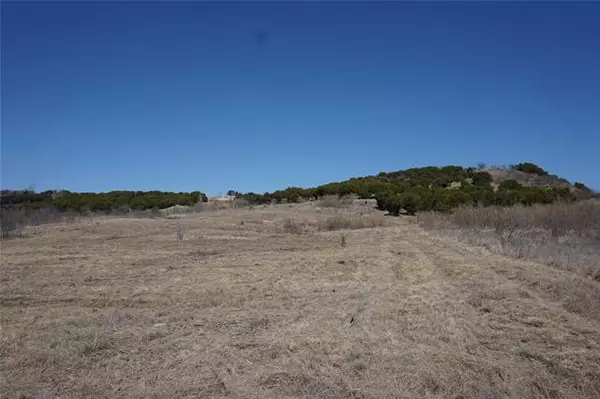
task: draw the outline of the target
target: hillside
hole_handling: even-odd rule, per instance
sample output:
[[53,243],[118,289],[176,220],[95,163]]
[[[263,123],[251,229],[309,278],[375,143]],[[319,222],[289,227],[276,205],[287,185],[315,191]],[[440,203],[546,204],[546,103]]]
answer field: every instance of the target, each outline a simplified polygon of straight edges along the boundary
[[488,173],[492,176],[492,184],[498,187],[504,180],[515,180],[524,186],[528,186],[546,188],[569,188],[572,192],[585,191],[585,188],[578,188],[573,185],[567,180],[555,175],[530,173],[525,172],[512,168],[486,168],[481,170]]
[[[356,398],[599,398],[600,391],[600,201],[574,201],[591,194],[589,190],[529,166],[518,165],[512,168],[425,167],[356,178],[308,189],[294,188],[259,195],[250,193],[218,198],[205,204],[191,205],[206,198],[202,193],[120,192],[103,193],[15,192],[3,197],[3,230],[9,214],[50,212],[44,223],[24,223],[2,242],[0,301],[4,334],[0,340],[2,394],[12,397],[90,397],[125,398],[165,397]],[[442,210],[477,201],[479,194],[489,205],[564,200],[551,206],[461,208],[450,212],[419,212],[415,218],[388,217],[372,203],[392,213]],[[131,212],[131,210],[162,208],[160,212]],[[266,205],[236,207],[248,202]]]
[[[535,164],[525,163],[507,168],[478,168],[455,166],[436,167],[432,166],[380,173],[375,176],[359,177],[340,182],[334,182],[311,188],[290,187],[286,189],[264,194],[229,192],[251,204],[282,203],[296,203],[331,195],[342,196],[352,194],[365,199],[376,198],[379,208],[396,215],[402,212],[413,214],[419,211],[433,210],[446,212],[465,204],[473,204],[509,206],[519,203],[527,205],[538,203],[551,203],[557,200],[570,201],[590,197],[593,192],[581,183],[570,184],[567,180],[548,173]],[[78,193],[61,190],[50,190],[39,193],[28,190],[17,191],[2,190],[0,200],[2,209],[51,209],[62,211],[115,213],[119,211],[161,209],[177,206],[188,206],[207,201],[206,195],[199,191],[184,193],[153,191],[114,191],[103,193]]]
[[252,193],[238,194],[252,203],[286,202],[291,203],[332,195],[341,196],[351,194],[364,198],[375,198],[380,209],[385,210],[395,215],[404,212],[410,214],[429,210],[446,212],[462,205],[491,205],[510,206],[516,204],[531,205],[537,203],[552,203],[558,200],[571,201],[591,197],[593,192],[582,183],[571,184],[566,180],[550,174],[537,165],[530,163],[523,163],[506,168],[498,168],[449,166],[439,167],[433,166],[388,172],[382,172],[375,176],[359,177],[340,182],[331,183],[312,188],[304,188],[292,187],[271,193],[259,194]]

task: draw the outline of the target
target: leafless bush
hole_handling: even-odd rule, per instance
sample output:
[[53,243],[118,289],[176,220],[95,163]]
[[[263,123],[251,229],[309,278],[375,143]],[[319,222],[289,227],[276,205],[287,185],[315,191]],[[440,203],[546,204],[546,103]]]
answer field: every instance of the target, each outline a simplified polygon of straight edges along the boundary
[[198,202],[192,206],[192,212],[204,212],[210,210],[209,207],[209,203],[207,202]]
[[249,206],[249,203],[246,199],[242,198],[235,198],[231,203],[231,207],[234,208],[243,208]]
[[15,233],[21,224],[23,219],[23,216],[21,212],[16,212],[4,209],[1,209],[0,220],[0,226],[1,234],[2,238],[6,238]]
[[284,233],[300,235],[304,232],[305,228],[301,223],[294,219],[290,218],[286,218],[283,222],[282,226],[282,230]]
[[284,219],[282,223],[276,225],[276,231],[291,234],[302,234],[307,232],[322,231],[328,231],[347,230],[378,227],[388,225],[388,220],[382,213],[363,215],[348,213],[347,214],[331,216],[320,220],[307,220],[301,221],[291,218]]
[[351,206],[358,197],[355,195],[338,196],[336,195],[327,195],[319,198],[318,205],[325,208],[346,208]]
[[600,202],[594,201],[584,201],[575,203],[560,203],[549,205],[537,205],[529,207],[518,205],[511,207],[461,207],[451,214],[446,215],[431,213],[421,213],[418,220],[425,224],[447,224],[467,228],[494,229],[496,233],[501,234],[508,230],[539,228],[549,230],[555,238],[570,234],[574,234],[583,238],[595,240],[600,240]]
[[530,207],[516,206],[505,208],[500,207],[460,208],[451,214],[423,213],[418,214],[418,221],[423,227],[439,230],[445,230],[463,238],[470,242],[513,257],[531,259],[562,268],[576,271],[584,275],[600,276],[600,201],[583,201],[575,203],[560,203],[549,205],[539,205]]
[[318,230],[323,231],[329,231],[350,229],[352,228],[353,218],[349,216],[333,216],[323,220],[319,220]]
[[28,209],[16,208],[0,208],[0,226],[2,238],[6,238],[19,233],[23,227],[30,226],[37,226],[48,223],[61,222],[71,222],[82,216],[86,216],[84,213],[71,211],[59,211],[53,208]]
[[369,228],[383,226],[387,225],[387,220],[384,215],[380,213],[365,215],[356,215],[352,214],[344,215],[336,215],[319,221],[318,230],[323,231],[348,230],[353,229]]
[[542,282],[536,281],[537,287],[556,299],[561,301],[567,310],[600,320],[600,202],[587,201],[578,203],[542,205],[530,207],[516,206],[508,208],[462,208],[451,214],[422,213],[418,215],[418,220],[421,225],[438,233],[452,236],[458,239],[510,257],[531,260],[572,272],[571,277]]
[[178,241],[182,241],[184,239],[186,230],[185,231],[185,226],[181,225],[178,225],[176,228],[176,237]]

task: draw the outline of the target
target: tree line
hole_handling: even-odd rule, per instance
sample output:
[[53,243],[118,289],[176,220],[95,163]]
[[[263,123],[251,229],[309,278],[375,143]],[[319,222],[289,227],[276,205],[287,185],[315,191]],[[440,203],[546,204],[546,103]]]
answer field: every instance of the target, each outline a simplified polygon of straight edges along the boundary
[[[508,206],[519,204],[530,205],[538,203],[551,203],[558,200],[571,201],[593,195],[592,191],[580,182],[571,187],[535,187],[523,185],[516,180],[505,180],[495,187],[491,174],[480,168],[465,168],[458,166],[435,167],[434,166],[395,171],[330,183],[311,188],[292,187],[271,192],[259,193],[241,193],[231,190],[227,194],[247,200],[249,204],[293,203],[333,195],[337,196],[354,195],[364,199],[375,199],[379,208],[395,215],[402,213],[414,214],[419,211],[436,211],[447,212],[461,205]],[[188,192],[136,191],[114,191],[103,193],[80,193],[51,190],[37,193],[32,190],[2,190],[0,198],[2,209],[15,208],[30,210],[50,208],[61,211],[92,212],[106,212],[136,210],[162,209],[177,205],[191,205],[207,201],[206,195],[200,191]],[[548,176],[548,172],[531,162],[511,166],[512,169],[539,176]]]
[[98,212],[108,212],[120,210],[137,210],[162,209],[177,205],[185,205],[190,206],[200,202],[206,202],[207,198],[204,193],[197,191],[187,193],[183,192],[141,191],[114,191],[103,193],[77,193],[63,190],[59,191],[50,190],[38,193],[31,190],[2,190],[0,198],[0,204],[2,208],[19,208],[27,210],[53,208],[62,211],[72,211],[81,212],[85,211]]
[[[377,175],[350,179],[346,181],[331,183],[312,188],[290,187],[286,189],[263,194],[251,193],[235,193],[238,197],[242,197],[252,204],[280,203],[285,202],[290,203],[314,199],[328,195],[342,196],[352,194],[364,199],[372,198],[376,200],[379,209],[387,211],[394,216],[401,213],[414,214],[419,211],[436,211],[447,212],[461,205],[508,206],[519,204],[530,205],[538,203],[551,203],[557,201],[572,201],[589,195],[591,191],[581,183],[577,183],[578,190],[573,191],[568,187],[540,187],[524,186],[516,180],[505,180],[496,187],[492,185],[493,180],[490,173],[474,168],[465,168],[458,166],[435,167],[431,166],[390,172],[382,172]],[[512,166],[513,169],[542,176],[548,173],[535,164],[525,163]]]

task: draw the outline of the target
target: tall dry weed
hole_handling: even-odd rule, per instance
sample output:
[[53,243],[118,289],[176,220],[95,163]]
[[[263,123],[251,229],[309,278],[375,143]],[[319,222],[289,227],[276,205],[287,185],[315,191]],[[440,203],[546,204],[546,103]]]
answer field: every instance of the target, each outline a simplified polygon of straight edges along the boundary
[[346,208],[350,207],[354,203],[358,196],[354,195],[336,196],[338,195],[327,195],[319,198],[318,205],[325,208]]
[[418,214],[418,222],[425,228],[450,233],[470,242],[513,257],[529,259],[577,272],[600,280],[600,201],[582,201],[574,203],[559,203],[548,205],[501,207],[463,207],[450,214],[443,214],[428,212]]

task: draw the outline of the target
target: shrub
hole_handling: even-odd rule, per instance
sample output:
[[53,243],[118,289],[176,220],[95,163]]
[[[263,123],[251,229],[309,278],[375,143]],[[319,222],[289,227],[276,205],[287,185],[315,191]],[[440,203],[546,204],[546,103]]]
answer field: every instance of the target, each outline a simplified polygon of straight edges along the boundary
[[441,206],[442,210],[452,209],[464,204],[468,204],[473,201],[468,193],[461,190],[444,190],[439,193],[441,202]]
[[584,184],[580,182],[575,182],[574,185],[574,187],[578,189],[589,193],[593,191]]
[[333,216],[319,222],[318,229],[322,231],[327,231],[342,230],[351,229],[353,222],[352,217],[348,216]]
[[178,241],[180,241],[184,239],[185,235],[185,227],[182,225],[178,225],[176,228],[176,237]]
[[11,209],[6,209],[2,208],[0,215],[0,229],[2,238],[7,238],[17,230],[19,226],[23,224],[25,216],[23,210]]
[[298,222],[292,218],[288,218],[283,221],[283,224],[282,228],[284,233],[294,234],[299,235],[303,233],[304,229],[302,225]]
[[561,285],[550,288],[564,303],[565,307],[572,311],[600,319],[600,248],[600,202],[590,200],[573,203],[560,202],[548,205],[501,207],[461,207],[451,214],[444,214],[432,212],[422,212],[418,214],[418,222],[423,227],[440,233],[453,235],[472,244],[484,246],[489,250],[513,257],[529,259],[555,267],[568,270],[575,273],[572,279],[562,279],[556,282]]
[[402,194],[398,197],[398,201],[401,208],[409,215],[413,215],[421,209],[422,198],[418,193],[410,192]]
[[491,174],[487,172],[476,172],[472,174],[472,184],[478,186],[489,186],[493,179],[492,178]]
[[336,195],[327,195],[320,197],[318,202],[319,206],[327,208],[346,208],[352,205],[357,197],[356,195],[346,195],[341,197]]
[[400,211],[401,206],[399,200],[398,195],[395,195],[387,193],[382,193],[384,194],[379,194],[376,198],[377,204],[377,208],[380,210],[388,211],[390,215],[398,216]]
[[511,168],[525,173],[534,174],[538,175],[543,176],[548,174],[549,173],[539,166],[533,163],[527,162],[519,164],[511,166],[513,167]]
[[552,195],[555,199],[560,200],[566,202],[570,202],[574,200],[575,200],[575,196],[568,187],[554,187],[550,189],[550,195]]
[[26,226],[35,226],[47,223],[69,221],[74,220],[77,216],[81,216],[83,213],[75,212],[61,212],[54,208],[34,208],[34,209],[18,207],[11,207],[9,208],[0,208],[0,228],[2,237],[5,238],[17,232],[22,228]]
[[321,231],[349,230],[354,229],[370,228],[384,226],[388,223],[385,216],[380,213],[368,215],[362,215],[362,216],[350,214],[346,215],[338,215],[319,221],[317,228]]
[[502,181],[499,186],[499,190],[518,190],[522,188],[523,186],[516,180],[512,179],[508,179],[503,181]]
[[243,198],[235,198],[231,203],[232,208],[243,208],[249,206],[249,201]]

